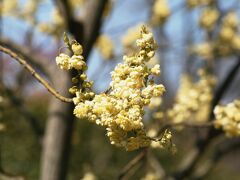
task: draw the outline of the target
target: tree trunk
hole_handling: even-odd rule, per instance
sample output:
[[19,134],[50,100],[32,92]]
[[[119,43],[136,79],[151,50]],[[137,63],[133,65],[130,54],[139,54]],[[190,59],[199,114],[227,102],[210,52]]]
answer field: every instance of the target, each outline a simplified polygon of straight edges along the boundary
[[[73,104],[64,103],[60,101],[53,96],[50,101],[49,112],[49,116],[47,120],[47,124],[43,144],[43,152],[41,161],[42,161],[41,175],[40,180],[62,180],[66,179],[66,175],[68,164],[69,153],[71,144],[70,145],[74,118],[73,113]],[[58,89],[61,93],[61,95],[65,91],[70,87],[70,81],[71,83],[70,74],[65,73],[53,71],[52,75],[52,79],[55,84],[54,86],[60,85]]]
[[[70,142],[73,129],[73,105],[69,104],[65,104],[56,99],[53,96],[50,103],[49,113],[43,146],[41,170],[40,175],[40,180],[66,180],[67,169],[70,147]],[[98,36],[100,30],[103,11],[106,4],[108,0],[91,0],[87,1],[88,5],[83,17],[80,22],[74,20],[70,13],[68,4],[66,0],[55,0],[56,3],[63,12],[61,13],[66,15],[68,23],[68,30],[74,35],[75,39],[79,41],[79,43],[83,45],[84,51],[84,56],[87,60],[94,43]],[[54,87],[58,87],[59,92],[64,95],[64,91],[68,90],[70,86],[71,80],[71,75],[63,74],[63,72],[58,72],[56,69],[49,71],[52,82],[54,82]]]

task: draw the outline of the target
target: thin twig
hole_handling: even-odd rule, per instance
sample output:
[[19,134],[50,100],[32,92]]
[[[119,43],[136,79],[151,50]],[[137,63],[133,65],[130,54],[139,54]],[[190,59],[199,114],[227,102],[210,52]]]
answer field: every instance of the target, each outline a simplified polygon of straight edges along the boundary
[[26,47],[21,46],[10,40],[5,38],[1,38],[0,41],[0,45],[4,46],[6,48],[10,49],[27,61],[29,64],[41,74],[42,74],[47,77],[49,76],[49,73],[47,68],[46,68],[48,64],[47,65],[47,61],[42,60],[42,57],[40,60],[40,58],[35,56],[34,58],[32,55],[32,51]]
[[166,173],[166,172],[159,160],[152,154],[149,154],[148,159],[150,164],[155,171],[158,176],[160,176],[157,178],[161,179],[165,179]]
[[233,151],[239,150],[240,146],[240,142],[238,139],[234,139],[231,141],[229,141],[222,143],[219,145],[215,147],[213,154],[210,158],[208,156],[208,162],[207,160],[206,164],[201,165],[199,169],[201,170],[201,171],[195,174],[194,173],[192,178],[196,180],[205,179],[211,172],[214,168],[217,163],[225,156],[232,152]]
[[6,54],[7,54],[17,61],[26,69],[30,72],[32,76],[38,80],[48,91],[58,99],[62,101],[63,102],[71,103],[74,101],[70,98],[68,98],[64,97],[57,92],[54,88],[50,86],[48,82],[41,77],[23,58],[19,57],[16,53],[9,49],[5,47],[0,45],[0,51],[5,53]]
[[129,171],[133,168],[146,157],[147,153],[147,149],[144,149],[143,151],[136,156],[130,161],[128,163],[123,169],[120,173],[118,177],[119,180],[121,180],[127,175]]

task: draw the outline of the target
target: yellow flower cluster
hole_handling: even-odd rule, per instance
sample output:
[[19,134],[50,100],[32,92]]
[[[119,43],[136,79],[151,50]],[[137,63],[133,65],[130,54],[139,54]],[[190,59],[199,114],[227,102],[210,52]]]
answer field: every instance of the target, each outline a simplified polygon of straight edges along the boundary
[[209,31],[213,30],[214,27],[219,17],[219,13],[217,9],[213,7],[208,7],[204,9],[200,18],[200,21],[199,22],[200,26],[204,28]]
[[[75,95],[76,96],[72,99],[75,105],[80,103],[84,101],[91,100],[94,98],[95,94],[91,89],[93,85],[93,82],[88,80],[87,76],[84,72],[87,70],[87,66],[84,60],[84,57],[82,56],[83,50],[82,46],[76,41],[74,40],[70,43],[68,38],[66,34],[64,34],[64,41],[67,46],[69,49],[73,54],[71,57],[66,54],[62,53],[58,56],[56,58],[56,64],[61,68],[59,69],[68,70],[73,70],[75,71],[77,75],[76,76],[72,78],[72,83],[75,85],[69,89],[70,93]],[[83,107],[82,112],[83,112],[87,109]],[[81,88],[79,89],[78,87],[80,84]]]
[[208,116],[211,102],[212,98],[212,93],[213,87],[215,83],[215,79],[213,77],[202,70],[199,73],[200,78],[198,82],[193,82],[190,77],[186,75],[182,77],[180,87],[177,93],[176,102],[173,107],[173,108],[168,111],[168,116],[172,122],[177,123],[181,123],[185,121],[199,122],[206,121]]
[[111,39],[106,35],[100,35],[97,40],[96,45],[97,48],[102,56],[105,60],[109,60],[109,59],[113,58],[114,52],[114,45]]
[[215,2],[215,0],[189,0],[185,1],[187,2],[187,7],[190,9],[203,5],[209,5]]
[[149,146],[151,141],[146,135],[142,121],[144,113],[144,107],[149,104],[152,97],[158,97],[162,95],[165,90],[164,86],[155,84],[153,80],[148,80],[149,75],[159,75],[160,71],[158,66],[149,69],[146,64],[154,55],[156,44],[153,38],[153,34],[148,31],[145,27],[142,27],[141,36],[136,42],[136,43],[140,50],[137,54],[130,56],[124,56],[123,58],[124,62],[116,66],[115,70],[111,73],[112,79],[110,86],[111,90],[108,94],[104,93],[95,96],[90,100],[78,101],[74,110],[74,114],[79,118],[86,118],[102,126],[105,126],[107,130],[107,135],[110,139],[111,143],[119,147],[123,147],[128,151],[134,150],[143,147]]
[[167,0],[155,0],[152,11],[151,23],[154,25],[158,25],[160,24],[160,25],[164,24],[170,15],[171,13],[171,11],[168,4]]
[[56,62],[60,69],[67,70],[73,69],[80,70],[86,70],[87,66],[85,62],[84,61],[84,57],[82,55],[83,49],[82,51],[82,46],[76,42],[72,44],[72,48],[74,52],[74,55],[72,56],[71,57],[66,54],[62,53],[58,56],[56,58]]
[[225,132],[227,136],[232,137],[236,136],[240,136],[240,100],[236,100],[231,103],[230,103],[225,106],[221,106],[219,105],[215,107],[214,112],[216,119],[214,122],[214,126],[217,128],[222,128]]

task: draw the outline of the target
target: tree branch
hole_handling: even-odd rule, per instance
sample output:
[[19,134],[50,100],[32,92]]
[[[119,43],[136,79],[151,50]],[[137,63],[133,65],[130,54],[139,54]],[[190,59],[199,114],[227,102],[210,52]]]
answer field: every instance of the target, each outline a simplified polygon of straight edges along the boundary
[[0,40],[0,45],[1,45],[9,49],[10,49],[20,56],[28,62],[35,68],[40,71],[41,74],[44,74],[44,76],[48,76],[48,71],[43,67],[47,67],[48,64],[41,60],[37,58],[33,58],[31,53],[28,49],[18,45],[15,43],[7,39],[3,39],[5,38],[1,39]]
[[240,148],[240,143],[239,139],[233,139],[232,141],[228,141],[217,146],[214,150],[213,154],[204,165],[200,165],[202,166],[198,169],[200,169],[197,173],[193,175],[193,179],[198,180],[203,179],[209,175],[214,168],[217,163],[225,156],[233,151],[238,150],[236,149]]
[[104,11],[104,8],[108,0],[89,0],[87,1],[85,6],[87,6],[82,10],[84,11],[82,16],[79,21],[75,19],[72,14],[70,6],[67,0],[54,0],[54,2],[65,16],[67,28],[69,31],[75,38],[79,43],[83,45],[84,53],[83,51],[83,56],[87,59],[94,44],[99,34],[101,26],[102,20],[102,15]]
[[5,53],[6,54],[7,54],[20,63],[24,68],[30,72],[32,76],[38,80],[48,91],[58,99],[64,102],[71,103],[74,101],[70,98],[67,98],[60,95],[54,88],[49,85],[49,83],[40,76],[25,60],[17,55],[16,53],[9,49],[1,45],[0,46],[0,51]]
[[145,149],[141,152],[130,161],[129,161],[127,165],[123,168],[118,177],[118,180],[120,180],[124,179],[124,178],[132,168],[133,168],[145,158],[147,154],[148,150],[149,149]]

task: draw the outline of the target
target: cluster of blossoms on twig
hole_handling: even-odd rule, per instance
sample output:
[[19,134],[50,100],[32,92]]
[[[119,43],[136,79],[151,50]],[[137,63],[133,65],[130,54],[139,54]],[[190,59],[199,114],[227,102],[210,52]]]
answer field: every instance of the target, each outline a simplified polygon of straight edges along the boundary
[[199,79],[197,82],[193,82],[193,81],[190,77],[186,75],[182,77],[179,89],[177,93],[176,102],[173,107],[173,108],[168,111],[168,116],[172,122],[177,123],[181,123],[185,121],[192,121],[190,120],[197,122],[203,122],[207,121],[208,118],[207,118],[210,112],[210,105],[212,100],[213,88],[215,83],[215,79],[213,76],[202,70],[200,70],[199,73]]
[[214,112],[216,119],[214,122],[214,126],[217,128],[222,128],[225,132],[227,136],[232,137],[236,136],[240,136],[240,100],[236,100],[224,106],[219,105],[215,107]]
[[[73,99],[75,106],[74,112],[75,116],[81,119],[87,119],[99,125],[106,127],[107,133],[111,143],[119,147],[123,147],[128,151],[134,150],[142,147],[146,147],[150,145],[152,138],[148,137],[144,129],[143,118],[145,106],[149,105],[151,98],[155,97],[159,97],[164,93],[165,89],[163,85],[154,83],[153,76],[157,76],[160,75],[160,65],[156,65],[150,69],[146,64],[155,55],[156,44],[153,38],[153,35],[143,25],[141,33],[141,37],[136,41],[137,46],[140,50],[136,54],[129,56],[124,56],[123,58],[124,62],[117,65],[113,72],[111,73],[112,79],[109,92],[103,93],[96,95],[91,91],[91,85],[93,84],[88,81],[84,81],[81,88],[74,87],[72,91],[77,96]],[[81,46],[79,45],[73,48],[74,43],[72,43],[72,50],[74,54],[71,58],[65,54],[60,54],[56,59],[57,64],[63,69],[67,70],[71,69],[75,69],[79,71],[84,71],[86,66],[83,60]],[[78,82],[77,76],[75,81]]]
[[[71,51],[73,54],[71,57],[66,54],[62,53],[57,56],[56,58],[56,62],[60,69],[67,70],[71,70],[75,71],[76,76],[72,78],[72,82],[74,85],[69,90],[70,93],[76,95],[73,99],[74,104],[78,104],[79,102],[92,99],[95,95],[93,91],[92,93],[91,87],[92,89],[93,82],[88,80],[87,76],[84,72],[87,70],[87,66],[84,60],[84,57],[82,56],[83,50],[82,46],[77,42],[75,40],[70,43],[68,38],[65,33],[64,37],[64,41],[67,46]],[[81,88],[78,87],[80,84]]]

